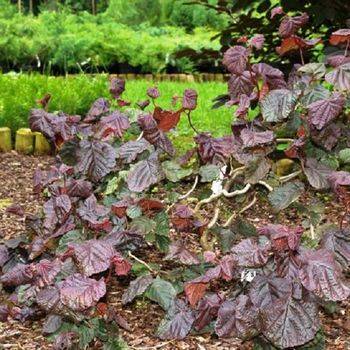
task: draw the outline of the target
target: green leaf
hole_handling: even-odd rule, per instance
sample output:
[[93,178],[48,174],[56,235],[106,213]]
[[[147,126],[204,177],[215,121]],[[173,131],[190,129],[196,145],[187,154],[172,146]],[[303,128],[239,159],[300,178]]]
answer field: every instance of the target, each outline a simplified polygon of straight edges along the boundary
[[274,211],[278,212],[288,207],[292,203],[296,201],[305,190],[304,185],[299,181],[294,182],[290,182],[280,187],[274,189],[268,196],[269,200],[273,207]]
[[83,242],[86,237],[85,236],[81,230],[78,229],[67,232],[59,241],[58,247],[56,249],[56,254],[62,254],[67,250],[69,242],[70,243],[79,243]]
[[339,157],[340,161],[344,164],[350,164],[350,148],[346,148],[344,149],[339,152]]
[[127,216],[131,219],[134,219],[142,216],[142,212],[141,208],[137,205],[132,205],[134,206],[129,206],[126,211]]
[[318,80],[322,78],[326,73],[326,67],[324,63],[308,63],[299,68],[298,71],[304,73],[311,76],[315,79]]
[[166,161],[162,163],[162,167],[166,177],[169,181],[176,182],[177,182],[186,177],[192,174],[192,169],[190,168],[182,168],[177,162],[173,161]]
[[145,296],[149,298],[151,300],[158,303],[164,310],[168,310],[177,294],[175,289],[171,283],[162,279],[158,277],[157,277],[145,293]]
[[261,110],[263,117],[264,121],[269,122],[278,122],[282,121],[288,117],[293,110],[295,105],[296,101],[295,97],[292,92],[286,89],[276,89],[278,90],[273,90],[262,100],[261,105]]
[[132,220],[131,224],[131,228],[144,234],[146,234],[155,230],[156,226],[157,225],[155,221],[145,216],[141,216]]
[[220,168],[217,166],[212,164],[208,164],[208,165],[201,166],[199,170],[199,174],[201,177],[201,182],[213,182],[213,181],[218,179],[220,175]]
[[169,224],[169,219],[167,213],[164,211],[162,211],[155,216],[154,219],[156,223],[156,232],[158,235],[169,236],[169,229],[170,231]]

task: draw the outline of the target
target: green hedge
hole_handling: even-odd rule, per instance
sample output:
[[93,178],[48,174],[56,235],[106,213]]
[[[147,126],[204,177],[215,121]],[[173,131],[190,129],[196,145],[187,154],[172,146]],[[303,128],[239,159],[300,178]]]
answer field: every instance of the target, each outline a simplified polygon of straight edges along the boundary
[[154,73],[166,71],[187,72],[194,69],[185,58],[175,59],[175,53],[185,48],[191,48],[197,50],[205,48],[218,50],[220,46],[219,41],[210,41],[214,31],[203,28],[196,28],[192,34],[186,33],[185,29],[174,27],[150,27],[147,23],[132,28],[117,22],[104,13],[94,17],[85,11],[76,16],[66,11],[60,12],[43,11],[39,16],[24,15],[0,11],[0,66],[3,71],[30,71],[35,70],[48,74],[52,73],[103,72],[131,72]]
[[[70,114],[85,114],[94,100],[100,97],[109,97],[108,86],[109,80],[107,75],[98,75],[94,77],[86,75],[80,75],[65,77],[50,77],[42,75],[12,74],[0,75],[0,127],[7,126],[11,128],[13,132],[19,128],[28,126],[27,120],[30,109],[36,106],[36,100],[40,99],[47,93],[51,93],[50,111],[63,111]],[[215,136],[230,132],[230,124],[233,113],[226,108],[212,110],[212,99],[221,94],[226,93],[227,89],[226,84],[218,82],[196,83],[170,82],[156,82],[161,92],[159,103],[163,108],[169,108],[171,104],[171,99],[174,94],[181,95],[186,88],[193,88],[197,90],[199,95],[199,104],[193,115],[194,122],[199,130],[204,131],[209,130],[214,132]],[[155,84],[149,81],[135,80],[126,82],[125,99],[134,102],[146,99],[146,88]],[[179,126],[179,132],[182,136],[193,135],[188,127],[187,121],[184,117]]]

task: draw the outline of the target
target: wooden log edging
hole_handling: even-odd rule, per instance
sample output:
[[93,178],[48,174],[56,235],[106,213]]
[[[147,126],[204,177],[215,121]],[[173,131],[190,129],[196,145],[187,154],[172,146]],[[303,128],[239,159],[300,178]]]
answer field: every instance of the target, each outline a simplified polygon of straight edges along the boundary
[[0,153],[4,153],[12,151],[14,146],[14,150],[19,153],[29,155],[47,155],[51,154],[51,148],[47,140],[41,133],[37,132],[33,132],[27,128],[22,128],[17,130],[16,132],[14,145],[12,142],[11,129],[7,127],[0,127]]
[[158,81],[156,82],[163,81],[184,82],[191,83],[195,82],[199,83],[204,82],[225,82],[229,79],[230,75],[228,74],[201,73],[195,74],[135,74],[130,73],[126,74],[109,74],[110,78],[116,77],[121,78],[127,80],[137,80]]

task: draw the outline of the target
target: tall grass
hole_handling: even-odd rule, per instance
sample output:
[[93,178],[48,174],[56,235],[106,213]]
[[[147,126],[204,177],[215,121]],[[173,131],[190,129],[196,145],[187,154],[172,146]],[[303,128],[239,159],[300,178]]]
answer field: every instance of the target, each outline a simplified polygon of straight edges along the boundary
[[[0,75],[0,127],[7,126],[14,131],[21,127],[26,127],[28,123],[28,116],[30,109],[36,106],[36,101],[49,92],[52,96],[50,111],[63,111],[69,114],[78,114],[85,115],[93,101],[100,97],[109,97],[108,86],[108,76],[104,75],[93,76],[81,75],[62,77],[51,77],[40,75],[28,75],[24,74],[14,75]],[[153,82],[141,80],[135,80],[126,82],[125,99],[134,103],[145,99],[147,87],[157,85],[161,93],[158,103],[162,108],[170,108],[172,95],[181,95],[186,88],[192,88],[197,90],[199,95],[198,107],[193,113],[193,121],[197,128],[202,131],[210,130],[214,135],[218,136],[229,132],[232,115],[232,111],[225,108],[215,110],[211,108],[213,98],[225,92],[227,88],[224,83],[217,82],[195,83],[171,82]],[[193,135],[188,126],[187,120],[183,117],[178,128],[178,135],[184,137]]]

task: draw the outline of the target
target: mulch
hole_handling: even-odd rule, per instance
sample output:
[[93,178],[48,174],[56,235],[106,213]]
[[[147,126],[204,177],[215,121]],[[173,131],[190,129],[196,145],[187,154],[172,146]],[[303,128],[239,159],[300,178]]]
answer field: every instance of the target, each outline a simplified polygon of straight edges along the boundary
[[[108,305],[114,307],[118,314],[124,318],[129,326],[129,330],[120,329],[120,333],[131,349],[148,350],[154,349],[175,350],[179,349],[190,350],[194,349],[203,350],[215,349],[220,350],[251,349],[252,345],[248,342],[244,343],[236,339],[219,339],[209,334],[191,335],[181,341],[161,341],[154,336],[155,331],[164,314],[163,310],[157,305],[148,301],[140,299],[127,306],[121,306],[121,295],[129,283],[130,279],[120,280],[113,279],[108,293],[107,300]],[[40,211],[43,202],[42,198],[33,195],[32,188],[33,173],[37,167],[44,169],[54,162],[52,157],[36,157],[20,155],[15,152],[0,155],[0,242],[26,233],[23,219],[16,216],[5,213],[5,208],[13,203],[21,204],[27,213],[35,213]],[[41,334],[42,320],[24,322],[23,324],[13,320],[6,323],[0,323],[0,349],[51,349],[52,345],[47,338]],[[329,315],[322,314],[321,319],[326,339],[327,349],[343,350],[350,349],[350,303],[347,301],[340,304],[336,312]],[[277,215],[271,214],[267,204],[257,205],[243,215],[254,224],[262,224],[268,222],[277,222],[295,225],[298,219],[297,215],[293,210]],[[326,203],[326,215],[329,220],[335,222],[341,208],[335,201]],[[154,262],[163,263],[161,254],[154,253],[149,257]],[[196,237],[191,235],[189,245],[196,246]],[[307,204],[311,199],[307,196],[302,200]],[[0,290],[0,301],[6,296]],[[99,348],[98,342],[91,349]]]

